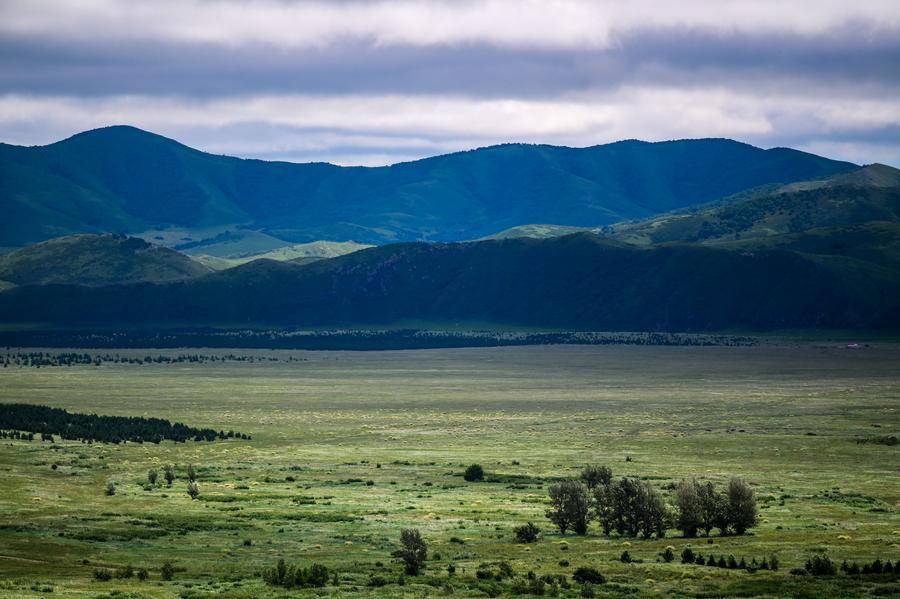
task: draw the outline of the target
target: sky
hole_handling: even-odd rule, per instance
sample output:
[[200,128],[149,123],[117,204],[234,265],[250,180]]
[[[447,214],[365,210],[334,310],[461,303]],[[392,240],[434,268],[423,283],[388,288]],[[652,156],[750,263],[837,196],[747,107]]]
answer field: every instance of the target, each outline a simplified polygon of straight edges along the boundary
[[87,129],[116,124],[132,124],[212,153],[293,161],[325,161],[347,165],[381,165],[509,141],[586,146],[633,138],[654,141],[683,138],[730,137],[764,147],[786,146],[859,163],[880,162],[900,166],[900,0],[756,0],[681,1],[527,0],[386,1],[328,0],[0,0],[0,141],[24,145],[47,144]]

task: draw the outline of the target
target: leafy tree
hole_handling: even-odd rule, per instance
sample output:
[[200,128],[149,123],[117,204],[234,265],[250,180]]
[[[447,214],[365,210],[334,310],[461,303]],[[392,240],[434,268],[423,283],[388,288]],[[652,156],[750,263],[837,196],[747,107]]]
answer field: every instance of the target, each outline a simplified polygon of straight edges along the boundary
[[659,493],[650,484],[635,479],[624,477],[606,487],[599,487],[595,492],[595,501],[594,510],[605,533],[614,530],[622,536],[637,536],[641,533],[646,539],[655,534],[660,539],[665,535],[669,520],[668,509]]
[[594,488],[593,493],[593,516],[599,523],[602,529],[604,535],[610,535],[613,529],[615,523],[614,512],[614,493],[612,487],[612,482],[608,485],[599,485]]
[[425,566],[427,555],[427,545],[423,539],[418,529],[402,529],[400,538],[401,546],[400,555],[404,562],[406,574],[414,576],[418,574]]
[[744,480],[734,478],[729,482],[728,491],[728,501],[727,512],[729,525],[733,528],[736,534],[740,535],[756,525],[758,517],[757,505],[754,493],[749,485]]
[[546,517],[557,526],[562,534],[571,528],[576,534],[583,535],[587,533],[589,514],[591,505],[589,492],[586,485],[577,481],[564,481],[549,487],[549,494],[552,508],[546,511]]
[[158,478],[158,471],[155,469],[150,469],[147,474],[147,478],[148,482],[151,486],[155,486]]
[[612,471],[609,467],[605,466],[589,465],[582,470],[580,477],[583,482],[592,490],[601,485],[605,486],[610,484],[612,480]]
[[164,468],[164,477],[167,483],[167,486],[171,487],[176,477],[175,474],[175,469],[173,465],[165,465]]
[[484,480],[484,471],[482,467],[478,464],[473,464],[466,468],[464,475],[464,479],[469,482],[479,482]]
[[522,543],[532,543],[538,540],[540,530],[534,523],[529,522],[516,528],[515,527],[514,532],[517,542]]
[[703,512],[699,489],[700,485],[694,480],[688,481],[682,480],[675,489],[675,500],[677,511],[676,528],[682,531],[684,537],[696,537],[698,531],[703,524]]
[[646,482],[638,487],[640,491],[637,503],[638,512],[637,517],[643,537],[648,538],[655,534],[657,538],[664,538],[670,519],[668,510],[660,493]]
[[700,504],[700,518],[699,529],[704,531],[707,537],[714,528],[718,528],[724,533],[727,529],[727,507],[725,498],[715,487],[711,481],[697,486],[697,491]]

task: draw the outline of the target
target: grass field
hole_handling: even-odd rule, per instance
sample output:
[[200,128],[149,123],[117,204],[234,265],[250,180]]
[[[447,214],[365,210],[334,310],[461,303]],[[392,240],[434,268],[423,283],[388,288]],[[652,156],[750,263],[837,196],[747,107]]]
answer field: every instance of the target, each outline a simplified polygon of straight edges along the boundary
[[[297,362],[0,368],[0,402],[28,402],[99,414],[157,416],[200,426],[251,433],[252,441],[110,445],[0,440],[0,596],[100,597],[420,596],[429,595],[481,596],[509,591],[509,584],[476,580],[479,564],[507,560],[517,574],[571,574],[577,566],[594,566],[608,577],[596,596],[887,596],[900,593],[898,583],[877,577],[816,579],[788,574],[816,552],[851,561],[900,558],[900,447],[859,443],[855,440],[900,431],[900,345],[881,343],[856,351],[823,342],[742,347],[600,347],[566,346],[372,352],[255,352],[259,355],[304,358]],[[723,483],[731,476],[745,477],[754,487],[761,506],[760,524],[750,535],[683,540],[674,529],[662,540],[606,538],[594,524],[586,537],[554,533],[544,515],[548,483],[577,474],[588,463],[608,464],[616,475],[642,476],[660,487],[691,475]],[[322,563],[340,573],[338,587],[288,592],[265,586],[258,573],[281,558],[296,564]],[[688,544],[700,553],[760,559],[777,553],[781,570],[755,573],[662,562],[656,557],[669,544],[679,553]],[[391,556],[403,527],[418,527],[429,544],[429,562],[424,574],[399,584],[402,567]],[[200,498],[189,499],[184,478],[146,491],[146,471],[169,463],[199,466]],[[150,580],[93,581],[95,568],[147,567]],[[511,528],[530,520],[542,527],[542,539],[533,545],[515,544]],[[493,482],[466,483],[461,475],[466,465],[480,462]],[[160,566],[168,559],[177,567],[173,581],[161,581]],[[624,549],[643,563],[625,564],[617,560]],[[377,589],[367,585],[374,574],[390,583]],[[114,497],[103,492],[110,480],[118,486]],[[561,595],[579,596],[575,584]]]

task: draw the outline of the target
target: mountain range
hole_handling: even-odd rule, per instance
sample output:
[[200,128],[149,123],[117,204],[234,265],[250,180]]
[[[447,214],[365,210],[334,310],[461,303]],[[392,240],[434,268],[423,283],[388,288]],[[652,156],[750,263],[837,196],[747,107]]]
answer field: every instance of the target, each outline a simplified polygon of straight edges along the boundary
[[[813,329],[900,330],[900,170],[880,164],[859,167],[789,150],[762,150],[723,139],[655,144],[628,142],[578,150],[540,146],[499,146],[400,166],[432,182],[435,193],[473,201],[466,188],[485,196],[471,222],[456,228],[448,220],[430,237],[480,236],[481,241],[411,241],[370,247],[353,242],[292,243],[276,235],[292,217],[232,227],[189,218],[143,234],[144,240],[109,234],[81,234],[47,241],[0,256],[0,323],[98,327],[249,326],[352,327],[414,326],[525,327],[560,329],[701,331]],[[615,193],[599,185],[583,195],[569,194],[561,178],[543,188],[521,185],[526,173],[545,173],[552,162],[563,179],[603,180]],[[521,206],[500,191],[493,198],[481,188],[488,179],[530,193]],[[587,218],[601,207],[646,215],[604,224]],[[185,152],[195,160],[216,159],[161,138],[151,137],[170,152]],[[420,222],[432,217],[430,199],[406,215]],[[115,128],[85,135],[137,135],[142,144],[147,133]],[[564,204],[585,221],[575,225],[553,212]],[[372,206],[397,199],[383,188],[372,188]],[[396,167],[347,170],[390,179]],[[349,207],[355,200],[333,181],[336,196]],[[264,170],[272,164],[224,159]],[[329,165],[281,165],[331,169],[334,174],[346,171]],[[139,201],[110,193],[122,207]],[[200,188],[213,201],[209,178]],[[151,218],[138,227],[164,224]]]
[[709,202],[755,187],[809,180],[854,170],[857,166],[786,148],[762,149],[727,139],[704,139],[651,143],[633,140],[584,148],[507,144],[375,168],[343,167],[322,163],[299,164],[242,159],[205,153],[166,138],[131,127],[115,126],[82,133],[47,146],[27,147],[0,144],[0,246],[14,247],[72,233],[111,232],[135,234],[167,229],[248,231],[273,238],[285,244],[323,240],[374,243],[420,240],[458,241],[481,238],[508,227],[536,223],[591,227],[650,216],[686,206]]

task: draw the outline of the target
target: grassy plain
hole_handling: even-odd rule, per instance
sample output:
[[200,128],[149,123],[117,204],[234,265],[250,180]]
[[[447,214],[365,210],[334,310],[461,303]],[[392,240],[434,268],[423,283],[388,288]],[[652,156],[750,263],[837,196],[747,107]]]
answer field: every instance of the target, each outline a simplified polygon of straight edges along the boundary
[[[0,442],[0,596],[46,596],[97,597],[420,596],[429,595],[482,596],[510,586],[475,580],[478,564],[507,560],[518,574],[567,574],[583,564],[596,567],[608,577],[597,596],[883,596],[900,592],[896,583],[875,579],[810,580],[788,574],[816,552],[854,561],[900,558],[900,447],[855,443],[856,439],[900,431],[900,345],[881,343],[856,351],[826,342],[733,348],[563,346],[374,352],[244,351],[240,353],[306,359],[288,362],[0,368],[0,401],[43,404],[99,414],[157,416],[200,426],[251,433],[253,440],[162,445]],[[594,524],[588,537],[558,536],[543,516],[547,485],[590,463],[609,464],[617,475],[643,476],[661,487],[691,475],[724,483],[732,474],[751,481],[761,502],[761,522],[750,536],[698,539],[629,540],[602,537]],[[257,574],[281,557],[298,564],[323,563],[339,572],[340,586],[288,593],[265,586]],[[679,553],[688,544],[701,553],[761,559],[777,553],[782,570],[756,573],[660,562],[656,556],[669,544]],[[403,527],[419,527],[430,546],[426,574],[397,585],[402,567],[390,557]],[[147,470],[169,463],[199,465],[200,499],[190,500],[182,477],[171,487],[144,488]],[[150,570],[150,580],[92,581],[93,570],[129,565]],[[511,528],[530,519],[543,528],[543,538],[534,545],[514,544]],[[482,464],[493,482],[466,483],[460,474],[473,461]],[[172,582],[160,580],[160,565],[170,559],[178,569]],[[643,563],[623,564],[617,559],[625,548]],[[391,582],[377,589],[366,585],[374,574]],[[114,497],[103,494],[109,480],[118,486]],[[136,355],[187,352],[119,351]],[[577,585],[561,594],[577,597]]]

